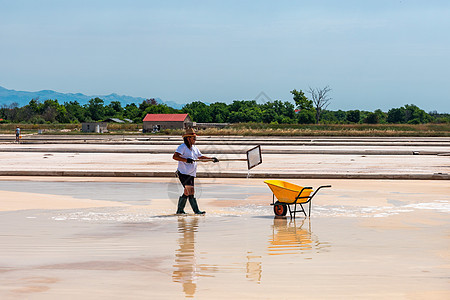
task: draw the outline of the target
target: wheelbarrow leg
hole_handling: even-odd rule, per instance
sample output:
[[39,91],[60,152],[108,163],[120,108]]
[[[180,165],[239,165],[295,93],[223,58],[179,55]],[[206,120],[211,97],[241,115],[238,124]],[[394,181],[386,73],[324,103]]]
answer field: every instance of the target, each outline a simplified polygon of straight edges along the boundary
[[298,212],[297,208],[295,207],[298,205],[302,206],[301,205],[300,203],[295,203],[294,218],[295,220],[296,216],[296,212]]
[[[290,218],[292,218],[292,213],[289,203],[287,206],[290,214]],[[295,217],[295,209],[294,211],[294,219]]]
[[303,206],[300,202],[299,205],[301,206],[302,210],[303,214],[304,212],[305,217],[307,217],[307,215]]
[[310,200],[309,205],[309,218],[311,214],[311,212],[312,200],[311,202]]

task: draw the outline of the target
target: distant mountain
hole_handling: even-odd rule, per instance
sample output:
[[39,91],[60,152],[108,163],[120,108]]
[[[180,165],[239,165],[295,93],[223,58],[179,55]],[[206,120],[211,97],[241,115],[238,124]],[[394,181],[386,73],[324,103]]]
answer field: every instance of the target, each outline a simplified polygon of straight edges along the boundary
[[[103,100],[107,105],[113,101],[119,101],[124,106],[131,103],[134,103],[138,105],[143,102],[146,98],[121,95],[114,93],[107,95],[94,95],[90,96],[79,93],[62,93],[51,90],[44,90],[33,92],[9,90],[0,86],[0,105],[9,105],[13,103],[17,103],[19,107],[25,106],[33,99],[38,99],[42,102],[49,99],[56,100],[63,105],[64,102],[75,101],[83,105],[89,102],[89,100],[97,97]],[[159,103],[165,104],[172,108],[181,109],[183,105],[172,101],[164,101],[158,98],[154,99]]]

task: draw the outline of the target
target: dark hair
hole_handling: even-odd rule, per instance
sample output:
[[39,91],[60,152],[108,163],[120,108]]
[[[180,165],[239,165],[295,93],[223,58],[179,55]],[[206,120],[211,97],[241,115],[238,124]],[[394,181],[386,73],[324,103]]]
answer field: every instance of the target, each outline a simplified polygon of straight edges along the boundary
[[187,136],[185,137],[183,137],[184,143],[190,150],[192,146],[191,143],[190,143],[188,138],[190,137]]

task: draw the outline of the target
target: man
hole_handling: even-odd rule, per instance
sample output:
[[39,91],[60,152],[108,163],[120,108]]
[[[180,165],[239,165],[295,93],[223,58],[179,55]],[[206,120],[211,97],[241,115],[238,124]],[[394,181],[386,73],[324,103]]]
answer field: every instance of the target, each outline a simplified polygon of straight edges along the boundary
[[19,143],[20,139],[20,130],[19,126],[17,126],[15,131],[16,135],[16,142]]
[[197,165],[196,161],[200,159],[212,159],[214,163],[220,161],[214,157],[211,158],[203,155],[195,145],[197,135],[193,129],[189,128],[183,136],[184,143],[179,146],[173,155],[173,159],[179,162],[178,163],[177,173],[180,181],[184,188],[184,192],[179,198],[177,210],[176,214],[185,214],[184,209],[188,198],[189,202],[195,214],[205,214],[205,212],[199,210],[197,202],[194,196],[195,191],[194,186],[194,180],[196,176]]

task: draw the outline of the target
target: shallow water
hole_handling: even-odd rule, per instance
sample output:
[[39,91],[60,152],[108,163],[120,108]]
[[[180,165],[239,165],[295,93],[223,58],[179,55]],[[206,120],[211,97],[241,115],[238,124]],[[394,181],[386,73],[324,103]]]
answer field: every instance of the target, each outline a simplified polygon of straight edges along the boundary
[[[203,193],[198,203],[208,212],[206,216],[173,216],[175,205],[169,195],[176,188],[177,182],[169,180],[158,182],[24,182],[6,181],[0,182],[0,190],[20,191],[72,196],[76,198],[115,201],[129,205],[118,207],[48,210],[24,210],[0,212],[0,282],[0,298],[25,299],[81,298],[92,299],[197,298],[201,299],[240,298],[250,299],[271,298],[291,298],[300,292],[309,298],[340,298],[344,297],[383,298],[406,298],[410,295],[448,295],[448,244],[449,214],[448,196],[438,194],[416,203],[414,197],[423,199],[422,194],[403,191],[370,193],[374,199],[361,200],[361,193],[338,185],[321,195],[313,206],[311,218],[275,218],[270,205],[272,195],[260,181],[227,182],[212,180],[199,181],[198,189]],[[342,205],[337,205],[334,199],[342,199]]]
[[[77,182],[67,182],[59,181],[55,182],[43,181],[0,181],[0,191],[15,191],[44,194],[59,195],[67,195],[75,198],[99,200],[116,201],[132,205],[147,205],[154,199],[170,199],[172,202],[177,201],[183,190],[177,178],[173,178],[159,182],[91,182],[87,181]],[[197,178],[195,182],[196,198],[216,198],[221,200],[236,199],[245,199],[249,194],[261,193],[261,186],[242,186],[238,189],[230,189],[224,188],[219,179],[207,180]],[[207,182],[208,187],[205,190],[203,182]],[[245,180],[241,181],[245,184]]]

